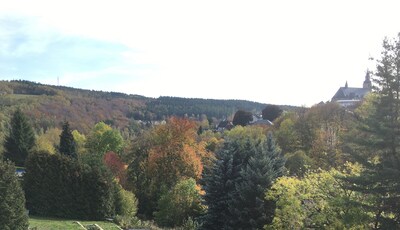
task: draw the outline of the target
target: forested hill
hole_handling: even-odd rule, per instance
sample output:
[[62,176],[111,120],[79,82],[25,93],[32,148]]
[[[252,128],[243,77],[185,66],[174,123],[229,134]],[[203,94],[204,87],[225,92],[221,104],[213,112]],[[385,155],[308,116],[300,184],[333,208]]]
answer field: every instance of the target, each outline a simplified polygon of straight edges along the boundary
[[[35,120],[35,124],[36,128],[44,128],[58,126],[64,120],[68,120],[74,128],[86,133],[96,122],[103,121],[115,127],[122,129],[128,127],[133,120],[149,121],[160,120],[172,115],[182,116],[197,117],[204,115],[209,119],[213,118],[219,120],[233,115],[237,110],[241,109],[255,113],[259,113],[267,104],[260,103],[242,100],[220,100],[210,99],[166,97],[152,98],[136,95],[127,94],[115,92],[108,92],[80,89],[62,86],[47,85],[28,81],[0,81],[0,117],[2,121],[8,120],[11,113],[16,107],[20,107],[28,115]],[[291,106],[281,106],[285,110],[290,110],[296,108]]]

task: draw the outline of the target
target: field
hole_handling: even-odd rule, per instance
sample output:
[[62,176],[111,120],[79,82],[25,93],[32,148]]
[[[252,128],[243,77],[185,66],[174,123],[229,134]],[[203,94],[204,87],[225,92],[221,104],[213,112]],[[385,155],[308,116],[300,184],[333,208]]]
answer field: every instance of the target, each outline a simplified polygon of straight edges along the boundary
[[[29,229],[44,230],[55,230],[59,229],[66,230],[83,230],[83,228],[78,224],[76,220],[71,220],[61,219],[51,218],[39,217],[31,216],[29,219]],[[116,225],[110,222],[102,221],[79,221],[82,225],[86,227],[90,225],[96,224],[105,230],[119,230],[120,228]]]

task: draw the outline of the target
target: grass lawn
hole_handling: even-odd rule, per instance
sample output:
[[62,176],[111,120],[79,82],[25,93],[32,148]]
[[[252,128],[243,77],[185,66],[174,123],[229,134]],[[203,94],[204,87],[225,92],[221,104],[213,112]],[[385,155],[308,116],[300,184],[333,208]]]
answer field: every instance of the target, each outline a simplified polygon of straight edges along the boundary
[[[76,223],[76,220],[69,220],[53,218],[30,216],[29,219],[29,229],[31,229],[36,227],[37,230],[56,230],[60,229],[65,230],[84,230],[81,226]],[[119,230],[118,226],[110,222],[104,221],[78,221],[84,226],[90,225],[92,224],[96,224],[98,225],[105,230]]]

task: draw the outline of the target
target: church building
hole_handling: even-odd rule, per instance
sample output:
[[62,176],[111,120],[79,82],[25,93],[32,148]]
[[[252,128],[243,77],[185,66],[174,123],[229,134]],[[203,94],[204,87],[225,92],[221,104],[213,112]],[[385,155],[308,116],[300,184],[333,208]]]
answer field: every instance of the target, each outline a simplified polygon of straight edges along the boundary
[[347,81],[344,87],[340,87],[334,96],[333,96],[331,101],[334,101],[338,103],[342,106],[347,107],[354,105],[363,99],[365,95],[372,91],[372,87],[369,70],[367,71],[363,85],[363,88],[349,87]]

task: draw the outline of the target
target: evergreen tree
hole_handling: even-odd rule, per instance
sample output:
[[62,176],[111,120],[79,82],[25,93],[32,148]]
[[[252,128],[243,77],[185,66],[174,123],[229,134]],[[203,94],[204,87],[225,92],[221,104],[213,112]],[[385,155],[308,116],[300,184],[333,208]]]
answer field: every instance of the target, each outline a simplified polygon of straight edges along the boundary
[[207,206],[208,206],[207,213],[201,218],[202,222],[202,229],[217,230],[222,229],[226,229],[230,218],[228,207],[230,198],[230,194],[234,191],[234,187],[232,174],[233,168],[233,152],[237,151],[238,147],[235,142],[226,142],[223,149],[216,153],[216,159],[211,168],[206,168],[202,181],[203,187],[205,191],[204,199]]
[[8,136],[6,136],[4,145],[5,151],[4,155],[6,159],[10,159],[12,161],[18,166],[23,166],[27,157],[29,152],[35,144],[35,137],[32,126],[29,123],[25,115],[18,109],[13,115],[11,122],[11,127]]
[[240,174],[240,179],[235,185],[235,197],[232,197],[232,202],[230,202],[230,210],[231,214],[234,218],[231,219],[232,225],[235,229],[262,229],[264,225],[271,222],[274,216],[275,204],[274,202],[265,200],[265,192],[271,187],[274,180],[284,174],[284,169],[285,161],[279,150],[275,146],[271,133],[269,133],[266,144],[264,145],[253,146],[254,153],[250,158],[246,166],[241,169]]
[[25,211],[25,199],[23,191],[15,173],[15,168],[13,164],[9,162],[4,162],[0,159],[0,229],[20,230],[24,229],[28,229],[28,217]]
[[63,125],[63,127],[62,132],[60,136],[60,140],[59,149],[60,153],[73,158],[77,158],[76,149],[76,144],[71,130],[67,121],[65,121]]
[[378,63],[374,81],[376,85],[376,97],[368,104],[365,103],[356,113],[357,117],[356,130],[349,135],[352,139],[352,153],[356,160],[363,164],[365,169],[361,175],[348,179],[352,189],[374,197],[373,202],[359,204],[375,215],[374,228],[385,229],[400,229],[400,115],[400,33],[397,38],[392,41],[388,39],[384,39],[383,46],[382,56]]
[[216,160],[214,164],[204,175],[202,183],[205,191],[204,199],[207,206],[208,206],[207,213],[202,217],[203,229],[254,229],[261,228],[272,219],[274,208],[274,203],[264,200],[266,190],[271,186],[273,180],[277,177],[283,175],[284,165],[284,160],[275,146],[270,135],[266,142],[259,142],[248,139],[242,144],[240,140],[227,141],[222,149],[216,155]]

